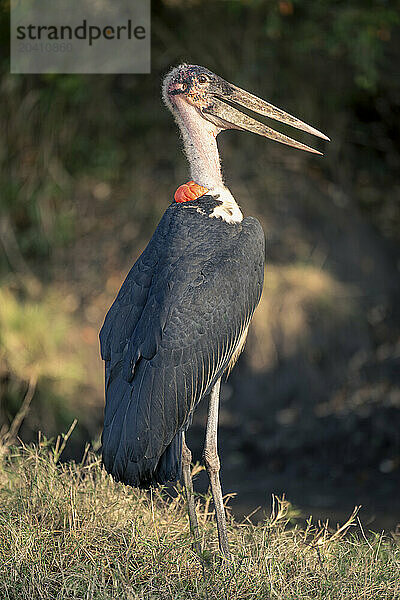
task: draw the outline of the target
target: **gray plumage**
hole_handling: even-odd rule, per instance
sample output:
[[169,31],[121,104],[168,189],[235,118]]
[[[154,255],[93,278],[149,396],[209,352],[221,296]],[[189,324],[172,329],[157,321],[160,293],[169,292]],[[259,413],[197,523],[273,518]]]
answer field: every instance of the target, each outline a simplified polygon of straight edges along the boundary
[[194,408],[226,370],[258,304],[262,291],[264,267],[264,233],[258,221],[251,217],[234,224],[209,216],[219,203],[218,199],[207,195],[193,201],[171,204],[164,214],[148,245],[129,273],[107,315],[100,334],[101,350],[106,372],[106,402],[103,438],[103,463],[116,480],[135,486],[143,487],[175,480],[181,473],[182,434],[190,424]]

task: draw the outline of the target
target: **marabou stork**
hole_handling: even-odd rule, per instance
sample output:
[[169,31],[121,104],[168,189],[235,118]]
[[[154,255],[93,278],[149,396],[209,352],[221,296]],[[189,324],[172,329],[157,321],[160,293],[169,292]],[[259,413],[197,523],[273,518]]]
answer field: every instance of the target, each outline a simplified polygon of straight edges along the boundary
[[149,243],[128,274],[106,317],[100,333],[101,351],[105,364],[105,393],[106,399],[102,454],[105,468],[117,481],[144,488],[173,481],[182,475],[187,495],[190,526],[195,538],[195,549],[199,550],[198,529],[190,470],[191,453],[185,442],[185,433],[191,422],[194,410],[203,397],[210,394],[204,451],[205,464],[209,476],[215,509],[220,549],[225,559],[230,560],[225,514],[219,476],[220,463],[217,451],[217,427],[221,376],[231,370],[244,346],[251,318],[262,294],[264,269],[265,239],[261,224],[253,217],[244,218],[238,205],[223,181],[216,139],[221,130],[232,129],[249,131],[309,152],[320,153],[268,127],[240,111],[237,105],[328,140],[326,136],[298,119],[226,81],[204,67],[183,64],[169,71],[163,82],[162,97],[179,126],[191,171],[191,181],[177,189],[174,201],[166,210]]

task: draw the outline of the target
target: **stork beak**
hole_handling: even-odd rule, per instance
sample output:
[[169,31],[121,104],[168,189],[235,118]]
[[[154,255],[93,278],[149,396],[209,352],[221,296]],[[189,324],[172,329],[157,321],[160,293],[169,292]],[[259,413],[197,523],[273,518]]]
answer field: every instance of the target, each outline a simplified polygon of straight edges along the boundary
[[321,155],[322,153],[283,134],[278,132],[235,108],[230,103],[238,104],[252,111],[280,122],[287,124],[328,141],[331,141],[327,136],[314,128],[282,110],[246,91],[221,79],[212,91],[212,99],[207,107],[203,108],[203,112],[218,119],[224,128],[244,130],[252,132],[299,149]]

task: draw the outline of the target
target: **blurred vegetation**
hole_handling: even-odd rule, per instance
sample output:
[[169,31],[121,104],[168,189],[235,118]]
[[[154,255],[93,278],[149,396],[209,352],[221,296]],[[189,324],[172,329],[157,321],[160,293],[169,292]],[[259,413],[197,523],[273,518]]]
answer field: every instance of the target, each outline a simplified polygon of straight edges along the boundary
[[[203,64],[229,80],[265,98],[328,134],[332,139],[321,160],[237,131],[220,136],[227,182],[246,213],[258,215],[267,234],[271,268],[267,276],[265,293],[242,365],[232,377],[233,398],[227,423],[245,422],[234,429],[236,442],[227,442],[227,452],[245,462],[293,447],[295,452],[314,441],[316,455],[321,441],[317,432],[323,420],[332,449],[344,447],[338,477],[359,462],[362,481],[369,481],[364,469],[400,476],[400,451],[398,407],[399,312],[398,281],[400,127],[397,110],[400,103],[400,3],[377,0],[209,1],[153,0],[151,76],[12,75],[8,73],[8,2],[0,3],[1,58],[0,163],[0,361],[0,417],[6,430],[21,404],[30,381],[36,380],[32,408],[20,431],[22,439],[33,439],[39,429],[53,436],[78,414],[81,447],[87,439],[97,439],[101,428],[102,392],[102,366],[98,358],[97,333],[104,315],[127,270],[144,247],[177,186],[188,177],[186,161],[179,151],[176,127],[160,100],[160,80],[170,66],[182,61]],[[272,418],[260,418],[260,401]],[[250,398],[245,416],[242,401],[244,394]],[[325,455],[325,466],[340,459]],[[281,439],[273,435],[278,423]],[[327,466],[324,475],[334,477]],[[308,142],[306,134],[296,137]]]
[[10,290],[2,289],[0,293],[0,328],[2,357],[9,371],[13,373],[20,379],[33,377],[37,379],[44,375],[62,381],[67,377],[69,382],[81,379],[83,370],[79,360],[79,355],[68,335],[70,324],[64,314],[55,308],[61,305],[53,300],[35,303],[17,300]]

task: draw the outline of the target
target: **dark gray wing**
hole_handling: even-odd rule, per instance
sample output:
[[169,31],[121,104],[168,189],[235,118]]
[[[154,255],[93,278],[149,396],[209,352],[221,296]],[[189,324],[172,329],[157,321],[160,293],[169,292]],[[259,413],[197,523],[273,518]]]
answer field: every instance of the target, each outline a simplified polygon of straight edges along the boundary
[[249,323],[262,292],[264,261],[264,235],[258,221],[250,218],[235,226],[193,213],[167,215],[167,211],[146,250],[132,269],[106,319],[101,334],[103,356],[106,361],[106,403],[103,439],[103,460],[107,470],[117,479],[129,484],[143,486],[177,478],[180,467],[181,433],[188,424],[195,406],[226,369],[242,335]]

